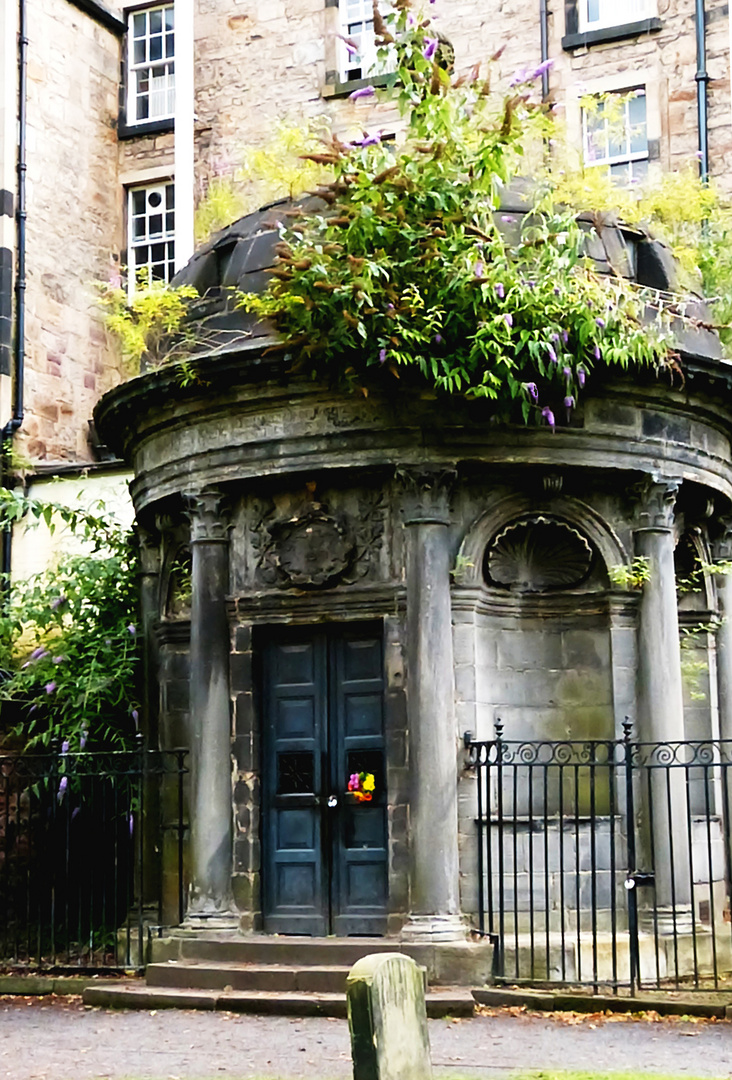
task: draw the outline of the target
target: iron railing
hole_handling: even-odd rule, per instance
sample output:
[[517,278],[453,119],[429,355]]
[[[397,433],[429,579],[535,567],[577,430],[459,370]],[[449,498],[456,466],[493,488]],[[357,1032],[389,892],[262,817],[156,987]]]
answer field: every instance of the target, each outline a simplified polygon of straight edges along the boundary
[[654,743],[637,742],[627,721],[622,740],[544,741],[519,742],[503,739],[503,724],[497,722],[495,740],[471,743],[470,760],[477,774],[477,919],[480,931],[495,937],[496,979],[513,983],[562,983],[631,989],[671,986],[698,989],[718,988],[732,972],[732,923],[730,919],[730,833],[732,742],[719,740]]
[[144,964],[144,950],[150,925],[181,921],[183,915],[184,785],[187,771],[185,750],[160,752],[139,750],[127,752],[0,754],[0,967],[7,969],[88,971],[139,968]]

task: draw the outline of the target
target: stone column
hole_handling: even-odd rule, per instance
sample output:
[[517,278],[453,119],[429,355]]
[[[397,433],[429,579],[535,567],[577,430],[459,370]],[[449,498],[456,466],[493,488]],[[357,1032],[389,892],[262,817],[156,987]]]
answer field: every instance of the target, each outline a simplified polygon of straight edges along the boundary
[[[142,647],[142,685],[140,726],[145,751],[159,750],[158,718],[159,714],[158,651],[155,633],[160,614],[160,536],[155,530],[147,530],[138,524],[135,531],[139,550],[139,568],[140,612]],[[158,777],[154,775],[145,780],[143,795],[143,838],[142,881],[136,895],[144,905],[155,905],[159,898],[161,885],[160,878],[159,836],[160,818],[160,790]]]
[[191,879],[188,911],[184,924],[196,927],[236,928],[238,922],[232,897],[232,754],[229,684],[229,631],[225,603],[229,585],[228,523],[224,511],[222,493],[214,488],[187,497],[191,528],[192,576],[190,665],[191,798]]
[[[636,554],[648,560],[649,577],[643,586],[640,604],[638,647],[638,708],[636,738],[643,742],[675,744],[685,738],[678,611],[674,559],[674,511],[679,485],[676,481],[656,481],[649,478],[641,490],[636,526],[634,530]],[[658,923],[660,932],[687,931],[691,924],[691,892],[684,770],[670,768],[667,790],[665,769],[652,772],[653,836],[655,852],[655,888]],[[671,841],[673,845],[673,871],[669,855]],[[641,813],[648,819],[648,809],[641,804]]]
[[450,941],[466,937],[460,913],[459,890],[457,789],[458,782],[450,587],[449,498],[456,472],[436,469],[406,473],[403,518],[407,536],[407,698],[409,733],[409,775],[410,869],[411,915],[402,932],[404,939],[428,941]]
[[721,520],[722,532],[712,546],[712,553],[715,565],[721,570],[715,576],[720,621],[716,637],[717,681],[718,688],[719,734],[720,739],[732,739],[732,573],[728,571],[732,568],[732,518],[726,518]]

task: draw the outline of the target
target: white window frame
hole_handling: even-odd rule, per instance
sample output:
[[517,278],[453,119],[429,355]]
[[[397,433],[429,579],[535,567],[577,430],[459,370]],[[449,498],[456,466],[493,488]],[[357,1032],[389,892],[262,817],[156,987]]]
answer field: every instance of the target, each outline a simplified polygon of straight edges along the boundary
[[655,17],[657,13],[657,5],[656,0],[577,0],[579,20],[579,29],[581,33],[633,23]]
[[[148,285],[155,281],[169,282],[175,273],[175,185],[172,180],[164,179],[156,182],[131,186],[127,189],[127,223],[128,293],[130,298],[140,286],[140,270],[145,268]],[[140,213],[139,200],[136,196],[144,193],[144,206]],[[159,208],[151,203],[151,196],[160,198]]]
[[[372,0],[338,0],[339,31],[337,57],[339,80],[343,83],[374,77],[392,70],[391,65],[380,62],[373,27],[373,9]],[[359,52],[353,55],[343,38],[349,39],[359,47]],[[385,14],[386,5],[382,5],[382,14]]]
[[[645,175],[647,171],[647,164],[650,160],[648,122],[648,101],[645,86],[636,86],[620,90],[609,91],[607,96],[614,95],[626,99],[623,104],[624,118],[622,135],[625,145],[620,153],[612,153],[610,145],[610,134],[606,120],[604,130],[605,154],[596,155],[596,145],[591,154],[590,141],[593,136],[590,119],[586,110],[582,109],[582,136],[583,156],[585,167],[603,168],[610,172],[613,166],[628,165],[628,183],[632,183],[640,177],[634,176],[634,163],[646,163]],[[630,95],[636,98],[643,98],[646,106],[644,122],[645,134],[645,148],[641,150],[631,150],[632,126],[630,119]]]
[[[162,120],[173,120],[175,112],[175,48],[174,3],[154,5],[129,11],[127,15],[127,61],[126,65],[127,83],[126,122],[130,127]],[[151,17],[161,12],[161,31],[151,31]],[[138,117],[138,106],[147,98],[147,116]],[[159,38],[161,57],[152,58]],[[141,88],[146,80],[147,89]]]

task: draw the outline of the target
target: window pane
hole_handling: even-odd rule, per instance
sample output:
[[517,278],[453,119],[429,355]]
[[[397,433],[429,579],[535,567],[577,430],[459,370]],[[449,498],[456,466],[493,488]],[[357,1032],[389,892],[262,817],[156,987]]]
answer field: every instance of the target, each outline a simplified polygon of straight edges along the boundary
[[630,129],[630,150],[634,153],[644,152],[648,150],[646,119],[646,98],[644,93],[643,95],[637,95],[630,100],[628,108]]
[[162,59],[163,51],[163,42],[162,37],[158,36],[150,39],[150,61],[156,61]]
[[142,39],[134,40],[133,59],[134,64],[143,63],[146,59],[146,42],[144,38]]
[[599,0],[587,0],[587,19],[589,23],[596,22],[599,20],[600,16]]
[[135,215],[144,215],[146,202],[146,193],[142,190],[135,190],[132,194],[132,199],[133,211]]
[[173,30],[174,26],[174,7],[169,7],[165,9],[165,25],[167,30]]
[[147,13],[144,12],[138,13],[133,16],[133,36],[135,39],[142,38],[146,35]]
[[160,9],[149,12],[150,26],[150,35],[162,33],[162,12]]

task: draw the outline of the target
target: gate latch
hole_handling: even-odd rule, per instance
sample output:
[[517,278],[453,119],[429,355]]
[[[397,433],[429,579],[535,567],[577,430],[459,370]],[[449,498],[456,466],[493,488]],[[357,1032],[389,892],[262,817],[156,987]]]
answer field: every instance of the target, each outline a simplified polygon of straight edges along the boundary
[[625,888],[628,890],[638,887],[642,887],[646,886],[651,887],[655,886],[655,874],[651,872],[636,871],[628,875],[624,883]]
[[332,809],[336,807],[338,803],[338,799],[336,795],[332,794],[327,797],[327,804],[328,808]]

